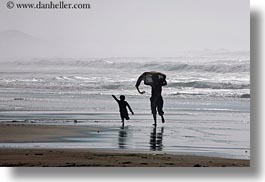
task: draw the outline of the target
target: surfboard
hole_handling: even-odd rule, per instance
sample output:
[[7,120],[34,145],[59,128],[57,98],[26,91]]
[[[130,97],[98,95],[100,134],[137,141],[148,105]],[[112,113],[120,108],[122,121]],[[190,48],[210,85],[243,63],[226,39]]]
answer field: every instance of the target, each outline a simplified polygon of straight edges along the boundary
[[166,78],[166,75],[162,73],[158,72],[154,72],[154,71],[152,72],[147,72],[143,73],[143,78],[145,86],[146,85],[152,85],[154,81],[154,77],[156,76],[159,81],[164,82]]

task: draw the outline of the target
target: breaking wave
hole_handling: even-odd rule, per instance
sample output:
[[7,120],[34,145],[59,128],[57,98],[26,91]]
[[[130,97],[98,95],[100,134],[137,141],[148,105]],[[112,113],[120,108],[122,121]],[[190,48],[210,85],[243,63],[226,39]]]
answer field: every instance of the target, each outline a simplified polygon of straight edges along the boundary
[[[123,68],[136,69],[141,69],[143,68],[147,70],[153,70],[174,71],[199,72],[207,72],[226,73],[249,72],[250,70],[250,62],[248,61],[228,60],[209,62],[188,63],[178,62],[173,63],[171,62],[149,62],[145,63],[137,62],[131,62],[127,63],[119,62],[113,62],[101,60],[97,60],[99,61],[94,61],[88,62],[86,66],[103,67]],[[80,65],[85,66],[84,62],[83,65],[79,62]]]
[[163,93],[168,95],[176,92],[183,93],[206,95],[216,95],[216,93],[229,96],[246,94],[250,94],[250,83],[249,78],[250,64],[250,60],[238,60],[200,61],[192,60],[191,62],[174,60],[170,61],[159,59],[154,60],[145,58],[128,60],[124,59],[108,58],[110,59],[70,59],[66,60],[60,59],[50,59],[46,60],[42,59],[7,62],[0,69],[1,74],[0,83],[0,87],[3,88],[18,90],[18,89],[27,90],[46,90],[49,92],[70,92],[77,93],[81,92],[94,94],[97,93],[115,93],[130,94],[137,93],[135,90],[135,83],[138,76],[145,71],[160,71],[166,74],[168,85],[163,89]]
[[184,87],[201,88],[219,89],[249,89],[250,87],[250,85],[248,84],[244,84],[226,83],[220,83],[212,82],[196,81],[192,81],[190,82],[180,82],[170,83],[169,82],[168,87],[179,87],[177,88]]
[[250,72],[250,60],[221,60],[202,62],[195,60],[191,62],[185,62],[176,60],[175,62],[170,62],[162,60],[158,61],[158,60],[151,61],[153,60],[148,59],[148,61],[144,60],[135,60],[129,61],[125,59],[116,61],[106,59],[102,59],[96,60],[98,59],[78,60],[74,59],[70,60],[59,60],[30,60],[21,62],[17,61],[13,62],[14,65],[27,66],[35,66],[40,69],[46,66],[55,66],[69,68],[80,68],[85,69],[94,68],[94,69],[98,68],[102,68],[111,69],[109,68],[118,69],[125,69],[130,70],[132,69],[137,70],[141,69],[150,70],[157,70],[173,72],[173,71],[197,72],[204,72],[225,73],[231,73]]

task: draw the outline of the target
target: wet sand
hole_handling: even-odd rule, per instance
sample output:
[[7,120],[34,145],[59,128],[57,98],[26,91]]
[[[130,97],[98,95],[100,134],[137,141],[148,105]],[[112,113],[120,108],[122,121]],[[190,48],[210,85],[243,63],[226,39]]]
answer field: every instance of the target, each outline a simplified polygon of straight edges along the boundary
[[[92,149],[87,148],[83,149],[79,148],[75,149],[34,148],[4,148],[0,148],[0,166],[62,166],[66,167],[79,166],[95,166],[104,167],[108,166],[121,167],[195,167],[250,167],[250,160],[217,158],[187,155],[173,155],[155,151],[149,152],[143,152],[116,150]],[[61,137],[67,137],[83,135],[83,132],[90,130],[91,131],[100,131],[100,129],[87,126],[50,125],[9,123],[0,123],[0,143],[25,142],[52,142],[57,140]]]
[[0,123],[0,143],[11,142],[53,142],[58,140],[59,138],[75,136],[82,136],[84,132],[89,131],[97,131],[100,129],[98,128],[90,127],[86,126],[66,125],[49,125],[35,124],[31,124],[23,122],[22,123],[16,122],[2,122],[4,123]]

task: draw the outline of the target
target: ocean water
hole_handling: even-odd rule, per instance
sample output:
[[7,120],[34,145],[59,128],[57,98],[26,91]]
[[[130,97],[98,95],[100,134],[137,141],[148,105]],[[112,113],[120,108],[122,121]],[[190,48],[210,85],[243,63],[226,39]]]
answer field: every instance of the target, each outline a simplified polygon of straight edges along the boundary
[[[169,152],[187,152],[226,157],[239,158],[250,158],[250,98],[240,98],[244,94],[250,94],[250,61],[248,56],[242,55],[219,54],[214,56],[190,56],[170,58],[112,58],[78,59],[49,58],[19,59],[1,59],[0,76],[0,121],[14,120],[45,124],[73,124],[73,120],[78,120],[78,125],[95,125],[99,127],[107,127],[106,132],[91,138],[68,138],[55,146],[67,147],[108,148],[122,150],[138,150],[151,151],[155,150]],[[166,74],[168,85],[163,88],[164,107],[166,122],[163,126],[160,122],[158,128],[154,131],[150,109],[150,86],[140,85],[141,90],[148,92],[143,95],[138,94],[134,86],[139,75],[146,71],[159,71]],[[126,124],[125,128],[121,128],[117,104],[110,95],[125,95],[135,114]],[[56,147],[51,143],[29,144],[1,144],[0,146],[25,146]],[[151,138],[155,135],[155,140]]]

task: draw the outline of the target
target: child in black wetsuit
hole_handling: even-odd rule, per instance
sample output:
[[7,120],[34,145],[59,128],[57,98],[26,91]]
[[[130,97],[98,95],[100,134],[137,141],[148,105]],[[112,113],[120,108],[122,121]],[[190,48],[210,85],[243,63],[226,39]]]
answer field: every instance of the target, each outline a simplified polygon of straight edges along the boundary
[[123,125],[124,123],[124,119],[128,120],[130,119],[128,113],[127,108],[127,106],[132,114],[133,116],[134,114],[134,113],[131,108],[127,101],[125,101],[125,96],[123,95],[120,96],[120,100],[119,100],[113,95],[111,96],[117,101],[119,105],[119,109],[122,122]]

